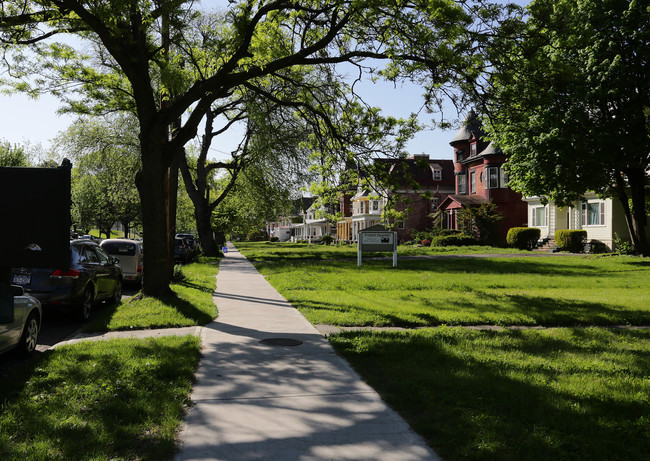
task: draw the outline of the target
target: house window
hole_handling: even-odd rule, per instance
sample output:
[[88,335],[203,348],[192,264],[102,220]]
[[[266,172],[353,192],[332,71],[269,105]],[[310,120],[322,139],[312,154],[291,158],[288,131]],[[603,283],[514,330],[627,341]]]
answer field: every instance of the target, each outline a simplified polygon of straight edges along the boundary
[[379,210],[379,201],[377,200],[373,200],[372,203],[372,207],[373,211],[375,211]]
[[470,192],[471,194],[475,194],[476,192],[476,176],[474,171],[471,171],[470,174]]
[[500,167],[491,167],[487,168],[487,188],[499,188],[500,171]]
[[604,202],[597,202],[593,203],[582,203],[582,223],[589,226],[594,225],[605,225],[605,217]]
[[533,208],[532,221],[532,225],[535,227],[546,227],[548,219],[548,209],[545,205],[541,207],[537,207]]
[[456,152],[457,162],[461,162],[464,159],[463,150],[457,150]]
[[500,176],[499,181],[500,179],[500,187],[505,188],[507,187],[507,184],[509,179],[507,173],[502,169],[504,168],[499,168]]
[[477,152],[477,148],[476,143],[472,143],[470,147],[470,156],[475,156]]
[[455,214],[454,210],[448,210],[444,212],[444,224],[446,229],[455,229]]
[[457,176],[458,194],[466,194],[467,192],[467,177],[465,174],[461,174]]
[[438,169],[432,169],[433,180],[436,181],[441,181],[442,179],[442,170]]
[[431,199],[431,207],[432,211],[436,211],[438,207],[439,203],[439,198],[437,197],[435,197]]

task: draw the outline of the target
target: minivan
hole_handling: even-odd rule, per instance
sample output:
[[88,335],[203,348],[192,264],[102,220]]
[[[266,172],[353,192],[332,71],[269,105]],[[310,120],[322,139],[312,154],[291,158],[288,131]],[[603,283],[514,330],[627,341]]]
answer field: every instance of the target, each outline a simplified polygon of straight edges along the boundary
[[108,254],[117,258],[122,269],[124,281],[138,283],[142,282],[143,270],[143,253],[142,242],[128,239],[107,239],[102,241],[100,245]]

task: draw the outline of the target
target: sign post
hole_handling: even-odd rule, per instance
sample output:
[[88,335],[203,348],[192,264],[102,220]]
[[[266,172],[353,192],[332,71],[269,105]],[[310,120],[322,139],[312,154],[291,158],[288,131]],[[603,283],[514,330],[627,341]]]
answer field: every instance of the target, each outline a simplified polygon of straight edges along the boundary
[[380,225],[372,226],[359,232],[357,260],[357,264],[360,268],[362,264],[362,256],[363,252],[393,252],[393,267],[397,267],[397,232],[388,230],[384,227]]

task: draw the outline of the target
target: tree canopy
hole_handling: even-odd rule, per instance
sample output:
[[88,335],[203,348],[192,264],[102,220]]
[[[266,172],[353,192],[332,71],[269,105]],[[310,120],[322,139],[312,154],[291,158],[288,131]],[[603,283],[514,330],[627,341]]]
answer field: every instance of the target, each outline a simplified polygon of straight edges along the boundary
[[527,15],[503,25],[488,58],[493,66],[482,102],[492,137],[509,156],[507,166],[510,177],[509,186],[526,195],[538,195],[564,206],[581,199],[587,190],[620,200],[626,213],[631,239],[638,251],[648,255],[646,202],[648,196],[650,164],[650,8],[647,3],[633,0],[560,0],[552,2],[535,0],[528,6]]
[[[447,91],[461,73],[472,75],[478,67],[476,47],[490,20],[499,15],[498,8],[485,6],[483,2],[443,0],[412,1],[378,0],[232,0],[217,14],[201,14],[193,0],[114,0],[102,2],[78,0],[4,0],[0,14],[0,37],[10,78],[4,80],[17,89],[34,93],[46,91],[61,96],[69,110],[94,114],[115,111],[130,111],[137,116],[142,166],[137,182],[142,204],[147,271],[142,288],[147,296],[168,294],[173,260],[169,208],[163,197],[174,198],[171,166],[182,156],[185,144],[196,136],[199,124],[215,104],[226,104],[238,88],[265,89],[264,97],[277,97],[265,83],[270,78],[293,82],[296,68],[315,67],[331,68],[341,63],[349,63],[360,73],[372,71],[380,60],[388,63],[375,75],[390,79],[409,78],[425,84],[431,102]],[[55,40],[63,34],[74,34],[83,39],[83,47]],[[317,110],[319,122],[333,126],[328,110]],[[363,104],[355,117],[370,122]],[[298,82],[308,97],[311,86]],[[347,155],[347,149],[330,149]]]
[[57,138],[57,146],[61,153],[73,162],[72,180],[73,222],[78,226],[86,230],[96,227],[109,238],[111,228],[115,222],[121,222],[127,231],[140,217],[140,202],[135,185],[135,176],[140,167],[139,149],[135,126],[137,122],[131,117],[120,117],[114,116],[107,118],[81,118]]

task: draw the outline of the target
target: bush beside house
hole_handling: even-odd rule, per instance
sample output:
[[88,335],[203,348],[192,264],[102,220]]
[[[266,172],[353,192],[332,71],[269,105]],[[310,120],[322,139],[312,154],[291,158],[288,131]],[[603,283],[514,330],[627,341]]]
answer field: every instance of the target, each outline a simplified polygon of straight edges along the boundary
[[509,229],[506,239],[508,245],[521,250],[532,250],[536,245],[541,235],[541,232],[539,228],[520,227],[514,227]]
[[556,230],[554,236],[555,243],[561,251],[568,251],[574,253],[579,253],[584,251],[584,247],[587,237],[587,230],[566,230]]

